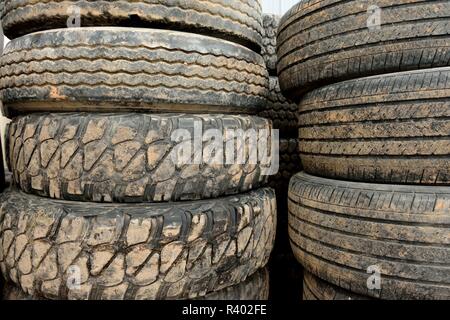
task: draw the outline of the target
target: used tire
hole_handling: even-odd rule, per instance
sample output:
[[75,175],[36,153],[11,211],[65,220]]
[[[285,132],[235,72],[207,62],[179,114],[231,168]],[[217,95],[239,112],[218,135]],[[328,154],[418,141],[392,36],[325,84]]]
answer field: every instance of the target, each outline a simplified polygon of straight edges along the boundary
[[446,185],[450,183],[450,81],[450,67],[397,73],[347,81],[320,88],[306,95],[299,107],[300,139],[300,153],[305,172],[323,177],[357,181],[402,184]]
[[8,38],[13,39],[33,32],[51,29],[67,28],[69,19],[77,13],[73,8],[78,8],[81,27],[100,26],[151,27],[193,32],[227,39],[247,46],[256,50],[261,47],[261,35],[262,31],[261,18],[261,6],[258,0],[239,1],[235,0],[173,0],[103,1],[85,1],[75,0],[65,1],[5,0],[2,19],[5,34]]
[[[361,295],[390,300],[405,299],[450,299],[450,187],[405,186],[359,183],[325,179],[299,173],[290,181],[289,200],[289,233],[293,250],[298,260],[308,271],[330,283]],[[380,288],[376,287],[376,279],[380,279]],[[367,284],[374,283],[373,287]]]
[[0,88],[4,106],[11,111],[95,111],[142,110],[182,112],[256,113],[265,104],[268,88],[268,76],[262,56],[240,45],[214,38],[181,32],[151,29],[105,28],[82,28],[60,29],[30,34],[9,42],[0,61]]
[[263,14],[263,26],[262,49],[262,55],[266,63],[266,66],[271,76],[277,76],[277,68],[276,39],[280,18],[279,16],[271,14]]
[[370,298],[358,295],[326,282],[310,273],[306,271],[304,272],[303,289],[303,300],[310,300],[308,301],[317,300],[335,301],[352,300],[367,300]]
[[[122,300],[195,298],[240,283],[266,265],[274,242],[276,223],[276,204],[273,190],[266,188],[231,197],[193,202],[182,202],[167,204],[97,204],[46,199],[10,189],[0,196],[1,243],[0,264],[5,280],[21,287],[26,294],[51,299],[117,299]],[[78,282],[79,286],[71,286],[67,284]]]
[[292,138],[298,136],[298,120],[297,118],[298,106],[285,98],[281,92],[277,77],[270,77],[268,98],[266,103],[259,114],[262,117],[267,118],[272,120],[274,129],[280,130],[280,137],[285,138]]
[[5,170],[3,162],[3,151],[1,133],[0,136],[0,194],[4,189],[6,184],[5,179]]
[[[272,161],[271,155],[264,159],[252,157],[249,149],[257,147],[263,143],[270,147],[271,126],[268,120],[252,116],[164,114],[145,114],[53,113],[49,114],[34,114],[18,117],[11,123],[9,131],[9,156],[15,184],[28,193],[59,199],[104,202],[154,202],[204,199],[243,192],[262,186],[267,182],[270,165]],[[258,146],[254,146],[252,139],[227,136],[229,130],[255,131],[260,134],[264,129],[269,134],[256,136]],[[211,128],[222,135],[224,141],[221,145],[223,156],[219,159],[212,154],[220,155],[220,150],[212,147],[220,141],[206,136]],[[224,161],[225,152],[229,152],[228,145],[233,147],[234,156],[239,156],[244,151],[243,162]],[[173,157],[187,144],[190,149],[189,159]],[[185,131],[190,135],[178,137],[177,132]],[[211,154],[211,162],[207,159]]]
[[[448,32],[450,20],[450,1],[391,0],[379,1],[309,0],[298,2],[281,20],[277,39],[278,71],[281,87],[288,97],[297,100],[304,92],[332,82],[378,74],[424,68],[448,66],[450,59],[450,37]],[[380,27],[376,24],[380,15]]]
[[[213,301],[222,300],[259,300],[259,301],[268,299],[268,295],[269,285],[268,281],[269,275],[266,269],[262,269],[243,282],[234,286],[210,293],[202,297],[197,298],[196,300],[209,300]],[[31,296],[26,294],[17,286],[10,284],[6,284],[3,293],[3,300],[46,300],[36,296]]]

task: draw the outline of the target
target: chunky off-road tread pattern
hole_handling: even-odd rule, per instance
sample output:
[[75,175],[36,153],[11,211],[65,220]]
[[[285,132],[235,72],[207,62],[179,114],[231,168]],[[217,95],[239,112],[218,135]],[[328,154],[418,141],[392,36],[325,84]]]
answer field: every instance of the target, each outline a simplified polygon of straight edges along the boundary
[[[274,242],[276,223],[276,210],[275,195],[272,189],[266,188],[235,196],[210,200],[164,204],[98,204],[47,199],[13,190],[9,190],[0,196],[1,243],[0,264],[3,274],[7,281],[19,285],[26,294],[51,299],[131,299],[173,299],[194,298],[240,283],[266,265]],[[81,286],[66,285],[77,278]]]
[[310,273],[306,271],[304,272],[303,287],[303,300],[307,300],[312,301],[312,300],[331,301],[356,300],[369,300],[370,298],[355,294],[347,290],[345,290],[334,285],[326,282]]
[[298,109],[297,105],[287,100],[283,95],[280,89],[277,77],[270,77],[269,84],[269,91],[267,101],[259,115],[272,120],[274,129],[280,130],[280,136],[284,138],[293,138],[298,136],[298,120],[297,115]]
[[68,21],[74,23],[73,18],[78,12],[72,8],[79,8],[80,25],[84,27],[101,26],[151,27],[199,33],[229,40],[245,45],[256,50],[261,47],[262,37],[262,10],[259,1],[255,0],[171,0],[103,1],[70,0],[66,1],[56,0],[5,0],[4,7],[1,16],[5,35],[11,39],[33,32],[67,27]]
[[[342,288],[361,295],[384,299],[450,299],[450,188],[437,186],[407,186],[359,183],[325,179],[301,173],[291,179],[289,194],[289,233],[293,250],[299,262],[310,272],[324,280]],[[368,289],[368,283],[376,278],[379,270],[382,290]]]
[[[252,116],[168,114],[146,114],[52,113],[48,114],[31,114],[15,118],[9,129],[9,157],[15,182],[23,191],[57,199],[105,202],[155,202],[205,199],[244,192],[264,185],[267,181],[272,159],[272,150],[268,150],[266,157],[252,156],[254,149],[261,145],[270,147],[271,127],[269,120]],[[208,130],[215,130],[223,137],[223,143],[213,138],[206,137]],[[254,138],[230,134],[238,130],[248,132],[255,131]],[[227,159],[231,154],[229,146],[233,147],[234,159]],[[242,155],[242,161],[235,158]],[[216,148],[218,142],[221,150]]]
[[[305,91],[338,81],[379,74],[424,68],[448,66],[450,62],[450,2],[446,0],[429,1],[417,0],[371,0],[367,1],[351,0],[310,0],[298,2],[281,20],[277,38],[278,72],[281,87],[288,97],[297,100]],[[380,9],[381,28],[372,27],[377,15],[376,7]]]
[[2,139],[0,136],[0,191],[1,193],[4,189],[6,185],[5,176],[5,170],[3,160],[2,140]]
[[323,177],[357,181],[404,184],[448,185],[450,180],[450,67],[413,71],[370,77],[334,84],[314,91],[308,94],[301,103],[299,109],[299,130],[301,159],[306,172]]
[[[222,289],[216,292],[209,293],[202,297],[196,298],[193,300],[208,300],[212,301],[223,300],[236,300],[243,301],[251,300],[262,301],[268,299],[269,289],[269,275],[267,269],[262,269],[243,282],[234,286]],[[3,300],[46,300],[45,298],[33,296],[25,294],[21,288],[12,284],[6,284],[3,291]]]
[[30,34],[9,42],[0,61],[0,89],[6,109],[18,111],[87,111],[147,110],[158,111],[185,112],[256,113],[265,104],[269,85],[269,78],[262,56],[240,45],[219,39],[181,32],[154,29],[93,27],[83,28],[60,29]]
[[262,51],[262,55],[265,61],[268,70],[270,75],[277,76],[277,65],[276,42],[277,32],[280,20],[280,16],[271,14],[263,14],[263,24]]

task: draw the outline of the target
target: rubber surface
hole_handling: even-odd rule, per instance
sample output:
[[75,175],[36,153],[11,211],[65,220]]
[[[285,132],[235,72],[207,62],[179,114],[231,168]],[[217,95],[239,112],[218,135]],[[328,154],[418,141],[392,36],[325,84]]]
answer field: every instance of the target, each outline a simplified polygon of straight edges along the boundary
[[262,56],[240,45],[210,37],[181,32],[151,29],[98,27],[62,29],[34,33],[9,42],[0,61],[0,91],[5,109],[16,111],[115,111],[121,110],[187,112],[256,113],[264,105],[268,91],[268,76]]
[[[194,298],[240,283],[267,264],[274,240],[276,225],[276,204],[273,190],[267,188],[235,196],[194,202],[183,202],[167,204],[123,204],[107,205],[46,199],[11,190],[0,195],[1,244],[0,265],[6,281],[20,285],[25,293],[52,299],[171,299]],[[73,280],[81,286],[67,286]]]
[[0,134],[0,191],[1,193],[4,189],[6,185],[5,178],[5,168],[3,162],[3,153],[2,142],[2,138]]
[[293,100],[297,100],[307,91],[332,82],[378,74],[425,68],[448,66],[450,59],[450,37],[449,33],[450,13],[450,2],[446,0],[429,1],[417,0],[371,0],[367,1],[351,0],[309,0],[300,2],[284,15],[281,20],[277,39],[278,73],[282,90]]
[[277,76],[277,63],[276,44],[276,40],[277,32],[280,20],[280,16],[271,14],[263,14],[263,22],[262,55],[265,61],[268,71],[271,76]]
[[269,92],[267,101],[259,115],[272,120],[274,129],[280,130],[280,137],[285,138],[294,138],[298,136],[298,120],[297,118],[298,106],[285,98],[281,92],[277,77],[270,77],[269,86]]
[[[269,284],[269,274],[266,268],[258,271],[253,275],[243,282],[234,286],[223,289],[216,292],[209,293],[203,297],[197,298],[193,300],[208,300],[212,301],[223,300],[235,300],[239,301],[244,300],[268,300]],[[46,300],[45,298],[27,295],[17,286],[10,284],[6,284],[4,291],[4,295],[3,300]]]
[[448,185],[450,181],[450,68],[446,67],[376,76],[343,82],[318,89],[308,94],[299,106],[299,130],[301,159],[306,172],[315,175],[332,178],[356,181],[405,184]]
[[[325,179],[299,173],[291,179],[289,194],[289,233],[293,250],[299,262],[310,272],[328,282],[361,295],[384,299],[450,299],[450,248],[450,187],[434,187],[387,185],[348,182]],[[376,279],[380,279],[379,290],[376,285]]]
[[[38,31],[61,28],[67,28],[68,22],[72,24],[75,22],[74,17],[79,13],[79,24],[84,27],[97,26],[154,27],[158,28],[194,32],[227,39],[257,49],[261,46],[262,20],[260,3],[256,0],[168,0],[108,1],[88,1],[72,0],[66,1],[48,0],[44,1],[34,0],[5,0],[4,7],[1,17],[5,34],[8,38],[13,39],[26,34]],[[78,12],[74,8],[78,8]]]
[[306,271],[304,272],[303,289],[303,300],[311,301],[315,300],[328,301],[334,301],[357,300],[368,300],[370,298],[359,295],[353,293],[326,282]]
[[[34,114],[18,117],[11,123],[9,133],[9,156],[15,184],[27,192],[58,199],[105,202],[155,202],[205,199],[244,192],[264,185],[267,181],[273,153],[270,142],[271,128],[268,120],[252,116],[169,114],[137,114],[54,113],[50,114]],[[268,147],[267,159],[254,158],[250,149],[257,148],[263,144]],[[239,130],[246,133],[253,131],[257,133],[255,140],[230,134]],[[213,129],[222,141],[207,137]],[[230,158],[230,145],[235,158],[242,154],[242,162]]]

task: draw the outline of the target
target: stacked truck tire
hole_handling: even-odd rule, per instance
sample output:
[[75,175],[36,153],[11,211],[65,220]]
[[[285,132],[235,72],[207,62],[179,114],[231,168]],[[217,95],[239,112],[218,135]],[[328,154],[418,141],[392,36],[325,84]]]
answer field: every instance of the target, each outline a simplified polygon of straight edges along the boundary
[[[274,243],[277,223],[275,191],[267,186],[269,161],[253,163],[248,155],[243,162],[230,164],[220,161],[224,156],[213,151],[214,142],[211,137],[199,135],[197,129],[219,131],[231,143],[233,154],[251,149],[251,141],[226,136],[229,130],[268,132],[268,138],[258,136],[258,142],[270,145],[271,122],[257,115],[265,107],[270,82],[263,58],[260,54],[262,43],[262,16],[259,1],[120,1],[116,2],[56,1],[39,2],[10,0],[5,2],[1,13],[5,35],[11,39],[0,60],[0,90],[4,108],[12,121],[6,134],[7,158],[12,174],[12,186],[0,195],[0,267],[6,282],[6,298],[15,299],[230,299],[265,299],[268,295],[267,273],[259,270],[266,266]],[[209,163],[191,149],[180,156],[179,144],[199,146],[195,150],[218,161]],[[81,24],[73,28],[74,20]]]
[[299,151],[304,171],[292,177],[289,188],[289,235],[295,256],[305,269],[304,298],[308,300],[389,299],[450,299],[450,152],[450,67],[450,36],[448,32],[450,21],[450,3],[446,1],[335,1],[302,1],[292,8],[281,20],[277,36],[278,72],[281,90],[288,98],[298,102]]

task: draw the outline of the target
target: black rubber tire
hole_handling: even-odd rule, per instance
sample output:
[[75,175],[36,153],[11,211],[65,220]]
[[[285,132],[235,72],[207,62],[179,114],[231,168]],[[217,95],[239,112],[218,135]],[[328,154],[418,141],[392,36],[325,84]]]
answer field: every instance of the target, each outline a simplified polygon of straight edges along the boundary
[[306,95],[299,107],[300,139],[300,154],[305,171],[311,174],[324,177],[355,181],[406,184],[446,185],[450,184],[450,80],[450,67],[404,72],[358,79],[335,84],[318,89]]
[[5,169],[3,161],[3,155],[2,138],[0,133],[0,193],[4,190],[6,186],[5,177]]
[[91,1],[71,0],[67,1],[11,0],[5,0],[4,9],[1,14],[5,35],[11,39],[33,32],[52,29],[67,28],[67,22],[72,14],[70,7],[77,7],[80,11],[80,23],[82,27],[103,26],[150,27],[192,32],[221,38],[245,45],[258,51],[261,46],[262,22],[261,4],[256,0],[170,0],[106,1]]
[[[216,292],[209,293],[203,297],[197,298],[193,300],[207,300],[211,301],[226,300],[240,300],[248,301],[252,300],[261,301],[268,299],[269,283],[269,272],[265,269],[261,269],[243,282],[234,286],[222,289]],[[7,301],[24,300],[47,300],[44,298],[27,295],[18,287],[12,284],[6,284],[3,293],[3,300]]]
[[268,71],[271,76],[277,76],[277,65],[276,42],[277,32],[280,20],[280,16],[271,14],[263,14],[263,22],[262,45],[262,55],[265,61]]
[[259,116],[272,120],[274,129],[279,129],[281,138],[296,138],[298,135],[298,117],[297,119],[298,106],[285,98],[281,92],[277,77],[270,77],[269,86],[269,92],[267,101],[263,109],[259,114]]
[[[1,206],[0,211],[2,249],[0,255],[0,266],[6,281],[20,286],[25,293],[51,299],[117,299],[122,300],[195,298],[240,283],[267,264],[274,242],[276,226],[276,208],[275,195],[272,189],[266,188],[235,196],[210,200],[164,204],[97,204],[46,199],[13,190],[9,190],[0,195]],[[70,288],[67,284],[70,275],[67,271],[78,267],[80,288]]]
[[[448,66],[450,62],[450,37],[449,33],[450,15],[450,2],[446,0],[429,1],[417,0],[384,0],[380,1],[338,0],[308,0],[299,2],[281,20],[277,39],[278,71],[281,87],[286,96],[296,101],[307,91],[329,83],[371,75],[425,68]],[[372,13],[369,9],[374,5],[381,9],[381,29],[368,28],[368,22],[372,21]]]
[[[104,202],[159,202],[213,198],[248,191],[265,185],[269,176],[272,157],[267,155],[267,161],[258,157],[256,164],[250,156],[250,149],[254,147],[252,139],[227,138],[233,141],[234,155],[239,155],[241,150],[245,151],[243,164],[231,164],[223,159],[216,163],[210,163],[203,158],[193,164],[178,163],[173,156],[178,148],[190,142],[192,152],[191,160],[195,160],[196,140],[203,139],[199,148],[203,156],[212,154],[211,146],[214,141],[204,138],[208,129],[218,130],[226,139],[228,130],[236,130],[261,132],[266,129],[267,136],[259,135],[258,146],[263,143],[270,149],[271,126],[268,120],[252,116],[164,114],[145,114],[54,113],[50,114],[31,114],[15,118],[9,128],[9,156],[15,184],[26,192],[57,199]],[[181,142],[173,137],[179,130],[187,130],[190,134],[190,139],[186,136]],[[223,153],[228,152],[227,139],[223,144]],[[196,126],[200,128],[200,137],[196,136]]]
[[178,112],[257,113],[265,104],[268,91],[269,80],[263,59],[260,55],[240,45],[214,38],[181,32],[151,29],[116,28],[101,27],[60,29],[30,34],[9,42],[0,61],[0,87],[3,103],[7,110],[22,111],[140,111],[144,110]]
[[355,294],[347,290],[345,290],[332,284],[326,282],[310,273],[306,271],[304,272],[303,287],[303,300],[310,301],[320,300],[321,301],[335,301],[358,300],[369,300],[370,298]]
[[[293,250],[299,262],[310,272],[328,282],[361,295],[390,300],[405,299],[450,299],[450,210],[450,187],[405,186],[359,183],[325,179],[299,173],[291,179],[289,194],[289,234]],[[375,266],[378,266],[381,278],[381,290],[368,289],[368,281],[373,279]]]

